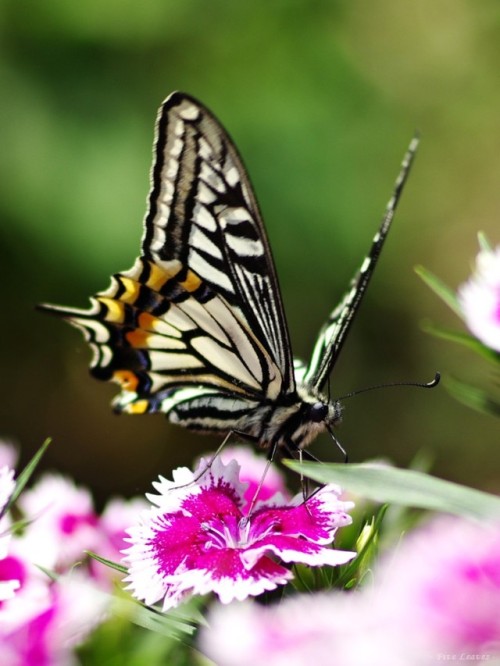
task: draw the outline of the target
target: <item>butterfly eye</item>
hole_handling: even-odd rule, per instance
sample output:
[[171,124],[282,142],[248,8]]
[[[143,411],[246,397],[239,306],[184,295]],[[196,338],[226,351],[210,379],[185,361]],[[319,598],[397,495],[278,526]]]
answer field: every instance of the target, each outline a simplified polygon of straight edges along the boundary
[[325,403],[317,402],[310,407],[310,419],[314,422],[318,423],[324,420],[328,413],[328,407]]

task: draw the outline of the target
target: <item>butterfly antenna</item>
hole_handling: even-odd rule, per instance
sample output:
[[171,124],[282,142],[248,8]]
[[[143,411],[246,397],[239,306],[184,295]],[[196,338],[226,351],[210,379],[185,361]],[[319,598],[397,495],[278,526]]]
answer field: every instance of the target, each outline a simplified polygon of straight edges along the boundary
[[400,386],[409,387],[413,387],[429,389],[435,388],[440,382],[441,374],[437,371],[432,381],[426,382],[405,381],[380,384],[353,391],[338,398],[337,401],[343,401],[348,398],[367,392],[383,388],[400,387]]

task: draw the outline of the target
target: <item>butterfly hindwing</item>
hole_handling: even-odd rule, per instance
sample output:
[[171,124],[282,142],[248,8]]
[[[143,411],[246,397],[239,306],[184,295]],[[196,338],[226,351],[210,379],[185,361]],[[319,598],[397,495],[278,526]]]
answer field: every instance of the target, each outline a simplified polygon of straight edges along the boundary
[[[114,401],[116,410],[137,413],[148,411],[168,411],[174,407],[173,396],[179,388],[198,387],[200,396],[208,389],[211,393],[225,391],[230,395],[255,401],[275,399],[281,390],[281,374],[263,346],[236,311],[197,276],[175,259],[160,266],[140,257],[131,270],[115,275],[109,288],[91,298],[92,306],[90,310],[65,309],[60,311],[70,322],[83,330],[94,352],[91,372],[96,378],[115,381],[121,385],[122,393]],[[182,394],[183,403],[189,398],[196,394]]]

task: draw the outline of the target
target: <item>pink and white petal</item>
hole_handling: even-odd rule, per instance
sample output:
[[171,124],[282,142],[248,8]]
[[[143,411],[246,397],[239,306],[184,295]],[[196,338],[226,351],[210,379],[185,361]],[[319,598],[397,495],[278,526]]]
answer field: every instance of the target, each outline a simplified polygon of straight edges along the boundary
[[164,578],[158,571],[158,566],[156,560],[152,557],[132,561],[129,568],[129,574],[122,581],[129,584],[124,588],[131,592],[134,597],[142,601],[147,605],[152,605],[159,601],[165,595],[165,585]]
[[227,604],[234,600],[242,600],[250,596],[256,596],[275,589],[280,585],[286,584],[294,575],[287,569],[267,557],[261,558],[250,571],[243,564],[238,550],[227,550],[222,561],[220,560],[217,566],[210,570],[190,572],[189,576],[179,576],[179,585],[178,590],[183,589],[188,590],[193,594],[203,595],[213,592],[217,595],[222,603]]
[[[240,507],[243,503],[243,498],[249,484],[243,482],[239,480],[240,466],[236,460],[232,460],[225,464],[221,459],[217,458],[212,461],[208,470],[200,479],[199,484],[205,488],[211,488],[216,487],[222,490],[223,489],[229,494],[238,498]],[[194,475],[198,475],[206,468],[209,463],[202,459]]]
[[242,515],[240,507],[241,503],[241,498],[234,493],[230,487],[210,487],[212,488],[202,489],[198,495],[194,495],[187,497],[183,500],[181,505],[183,513],[196,519],[201,527],[208,521],[219,518],[217,516],[224,516],[224,522],[233,522],[234,518],[241,519]]
[[0,603],[12,599],[15,595],[16,591],[20,588],[21,584],[19,580],[13,579],[9,580],[4,580],[0,581]]
[[223,577],[214,581],[212,589],[216,593],[223,604],[227,604],[234,600],[241,601],[250,596],[257,596],[265,592],[276,589],[279,585],[283,585],[293,578],[293,574],[287,569],[281,566],[269,558],[263,558],[249,571],[243,568],[241,569],[247,573],[244,575],[239,575],[234,579],[227,577]]
[[123,551],[125,555],[124,562],[129,566],[129,574],[124,581],[129,583],[128,589],[132,590],[134,595],[148,603],[154,603],[162,597],[166,580],[181,574],[187,589],[191,589],[193,585],[192,578],[201,570],[215,566],[220,549],[210,548],[208,533],[203,531],[198,518],[180,514],[166,516],[155,510],[156,513],[137,526],[129,529],[131,547]]
[[350,524],[353,520],[344,510],[351,507],[351,503],[337,501],[330,513],[325,507],[331,504],[320,499],[312,498],[306,504],[302,503],[300,506],[286,507],[279,509],[268,509],[264,508],[254,513],[251,519],[251,533],[256,540],[259,535],[277,533],[304,538],[317,543],[327,544],[331,542],[337,527]]
[[225,465],[218,458],[211,462],[201,459],[196,470],[192,472],[186,468],[181,468],[173,472],[174,481],[170,481],[160,476],[160,481],[152,484],[160,495],[147,494],[147,498],[160,509],[165,512],[179,511],[183,500],[197,495],[206,490],[216,488],[220,491],[234,497],[240,507],[243,503],[243,498],[247,485],[239,481],[239,464],[234,460]]
[[21,586],[21,581],[24,569],[18,558],[9,556],[9,546],[12,535],[8,534],[0,537],[0,603],[13,598],[16,592]]
[[155,551],[151,544],[156,537],[157,531],[151,521],[147,520],[127,530],[130,535],[127,539],[133,545],[123,551],[124,555],[123,561],[128,568],[128,574],[123,581],[128,584],[126,589],[131,591],[134,596],[149,605],[153,604],[160,600],[164,594],[164,577],[159,572],[159,566]]
[[335,566],[344,564],[354,558],[358,553],[351,551],[342,551],[320,545],[305,540],[287,536],[279,536],[275,535],[261,541],[254,547],[246,549],[241,556],[245,566],[251,569],[260,558],[271,553],[285,562],[296,562],[306,564],[310,566]]
[[172,475],[174,480],[169,480],[162,476],[152,484],[158,494],[146,493],[146,498],[154,505],[164,512],[168,512],[178,510],[181,499],[189,494],[199,492],[199,486],[194,483],[195,475],[188,467],[174,469]]

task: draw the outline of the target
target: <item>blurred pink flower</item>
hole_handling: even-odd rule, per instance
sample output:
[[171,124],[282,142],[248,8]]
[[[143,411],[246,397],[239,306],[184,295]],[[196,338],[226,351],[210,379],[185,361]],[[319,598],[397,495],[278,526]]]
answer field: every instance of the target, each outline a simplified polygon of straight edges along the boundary
[[475,524],[451,517],[441,517],[407,536],[394,555],[388,556],[375,573],[378,584],[378,597],[376,601],[387,624],[393,625],[397,634],[410,637],[419,651],[435,659],[437,654],[494,654],[500,657],[500,528]]
[[[60,577],[55,581],[37,566],[41,564],[53,569],[73,566],[83,555],[83,541],[87,541],[87,528],[81,529],[81,525],[89,526],[95,522],[89,493],[61,477],[46,476],[31,490],[26,490],[18,502],[23,506],[27,518],[34,520],[26,526],[23,534],[4,535],[0,540],[0,662],[2,666],[68,666],[75,663],[74,647],[84,639],[95,625],[103,619],[109,598],[97,589],[84,568],[78,571],[74,567],[69,575]],[[0,495],[4,501],[10,495],[14,485],[13,474],[4,470],[0,470]],[[4,519],[8,530],[11,520],[7,515]],[[68,524],[77,527],[68,530]]]
[[198,648],[219,666],[254,666],[259,663],[268,666],[303,666],[310,664],[317,666],[378,666],[415,665],[405,649],[398,643],[394,644],[390,635],[382,630],[376,613],[362,592],[337,592],[304,594],[284,599],[281,603],[265,606],[247,601],[226,606],[214,604],[207,618],[207,626],[201,629]]
[[15,592],[20,586],[20,572],[13,558],[9,554],[9,549],[11,536],[8,532],[10,521],[10,517],[2,515],[15,488],[14,471],[7,466],[3,466],[0,470],[0,603],[13,597]]
[[500,246],[493,250],[482,249],[479,253],[476,260],[476,271],[469,281],[461,286],[458,291],[459,301],[466,323],[471,332],[485,345],[500,352]]
[[0,439],[0,468],[6,466],[12,469],[16,467],[18,461],[19,453],[17,447],[13,444],[6,440]]
[[268,607],[248,602],[226,606],[215,605],[208,617],[208,626],[200,631],[199,648],[220,666],[249,666],[260,663],[270,666],[301,666],[310,662],[317,666],[385,666],[389,665],[422,666],[443,661],[486,661],[496,663],[500,656],[500,531],[498,527],[484,526],[449,517],[440,517],[409,535],[373,571],[373,583],[358,591],[300,595]]
[[[96,549],[97,555],[116,563],[120,563],[123,557],[122,552],[127,546],[127,528],[138,521],[140,515],[143,511],[147,511],[150,506],[144,498],[134,498],[127,500],[120,498],[113,498],[107,504],[99,519],[100,542]],[[103,584],[110,583],[120,575],[116,570],[91,558],[90,565],[93,573]]]
[[24,567],[24,580],[20,589],[13,598],[0,605],[0,653],[2,666],[69,666],[77,663],[74,657],[74,648],[86,639],[91,630],[106,617],[106,612],[109,602],[107,596],[95,588],[89,579],[74,571],[54,582],[30,564],[19,560],[19,564]]
[[98,548],[101,538],[98,528],[98,518],[94,510],[91,494],[87,489],[76,486],[72,480],[57,474],[44,474],[32,489],[26,490],[21,494],[18,503],[27,518],[30,522],[19,541],[27,555],[37,564],[53,571],[63,571],[85,557],[84,551]]
[[346,512],[354,505],[339,500],[340,489],[332,486],[323,487],[305,503],[301,494],[288,503],[276,495],[274,501],[260,502],[247,520],[243,509],[246,486],[239,479],[239,465],[235,460],[225,464],[217,457],[204,474],[198,478],[206,463],[203,459],[195,473],[183,467],[173,472],[173,482],[162,478],[154,486],[160,495],[150,495],[149,499],[156,505],[136,526],[129,529],[131,547],[125,551],[129,574],[125,580],[134,596],[151,605],[163,599],[163,610],[174,607],[189,595],[215,592],[223,603],[263,593],[285,583],[293,577],[289,570],[276,562],[277,558],[287,563],[300,562],[313,566],[343,564],[354,557],[356,553],[333,550],[330,546],[337,528],[352,522]]
[[5,465],[0,468],[0,516],[8,502],[15,488],[14,471]]

